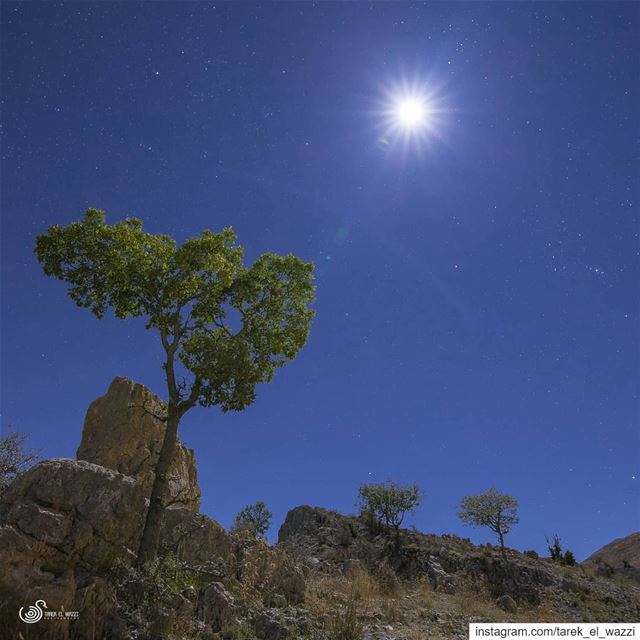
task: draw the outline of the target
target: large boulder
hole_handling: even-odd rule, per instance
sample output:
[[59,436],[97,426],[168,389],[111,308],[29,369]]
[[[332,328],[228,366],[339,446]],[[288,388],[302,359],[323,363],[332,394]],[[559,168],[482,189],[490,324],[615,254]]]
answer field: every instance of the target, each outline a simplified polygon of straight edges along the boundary
[[17,478],[3,494],[0,503],[0,565],[4,566],[3,576],[15,584],[19,577],[25,579],[25,571],[32,574],[43,572],[59,575],[70,568],[77,574],[98,575],[109,569],[119,559],[126,562],[133,558],[140,536],[145,505],[144,496],[135,480],[110,469],[86,462],[66,459],[51,459],[39,463]]
[[[114,470],[137,479],[141,484],[145,493],[149,495],[154,478],[154,470],[162,444],[166,426],[160,418],[166,411],[166,404],[143,385],[122,377],[115,377],[106,394],[92,402],[86,414],[80,446],[77,451],[77,458]],[[194,452],[179,442],[170,468],[168,503],[197,512],[199,508],[201,491],[198,485]]]
[[112,470],[86,462],[63,459],[52,459],[41,462],[17,478],[2,495],[0,504],[0,618],[7,621],[7,637],[17,637],[26,630],[17,615],[19,608],[43,599],[51,611],[82,611],[79,621],[62,621],[29,627],[29,638],[87,638],[88,624],[97,637],[103,637],[101,630],[110,625],[115,605],[102,578],[117,562],[128,563],[132,561],[140,536],[146,500],[137,481]]

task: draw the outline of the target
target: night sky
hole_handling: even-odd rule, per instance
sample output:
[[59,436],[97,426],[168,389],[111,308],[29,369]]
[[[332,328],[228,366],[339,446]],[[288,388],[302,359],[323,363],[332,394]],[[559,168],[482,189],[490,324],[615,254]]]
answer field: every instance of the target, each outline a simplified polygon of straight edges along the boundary
[[[545,551],[545,534],[557,533],[580,560],[608,541],[640,528],[638,135],[640,130],[640,4],[636,3],[190,3],[2,3],[2,423],[28,432],[45,457],[74,457],[87,407],[118,374],[136,379],[163,396],[162,345],[140,320],[97,319],[70,301],[61,282],[45,277],[33,253],[35,237],[56,222],[66,226],[92,206],[106,211],[110,222],[137,215],[149,231],[185,238],[232,224],[250,262],[264,251],[291,252],[316,263],[317,305],[310,340],[299,356],[259,390],[256,403],[241,414],[197,408],[184,417],[180,436],[196,451],[204,512],[228,526],[241,506],[263,499],[275,514],[271,540],[289,508],[305,503],[352,512],[359,484],[388,479],[419,483],[428,495],[409,523],[426,532],[461,534],[477,542],[493,541],[491,532],[463,527],[455,514],[461,497],[494,486],[519,498],[521,522],[506,540],[511,547]],[[389,119],[390,104],[409,91],[429,100],[428,125],[407,133]]]

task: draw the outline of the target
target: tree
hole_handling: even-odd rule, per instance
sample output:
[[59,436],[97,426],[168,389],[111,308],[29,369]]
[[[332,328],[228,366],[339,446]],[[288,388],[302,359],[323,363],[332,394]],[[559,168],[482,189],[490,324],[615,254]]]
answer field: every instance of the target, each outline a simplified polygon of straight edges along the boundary
[[234,533],[246,531],[257,537],[264,537],[271,524],[272,513],[267,508],[264,502],[260,501],[254,504],[244,507],[237,515],[231,529]]
[[572,551],[570,549],[563,552],[560,536],[556,533],[554,533],[550,540],[548,536],[545,537],[547,543],[547,547],[552,561],[559,562],[568,566],[574,566],[576,563],[576,559]]
[[37,239],[35,252],[46,274],[69,283],[68,294],[78,306],[88,308],[99,320],[110,307],[118,318],[146,317],[146,328],[158,331],[164,353],[164,368],[168,397],[165,415],[161,416],[166,426],[138,553],[138,563],[142,565],[156,558],[163,515],[168,470],[175,450],[179,423],[187,411],[197,405],[208,407],[218,405],[222,411],[240,411],[254,401],[256,384],[270,382],[276,370],[295,357],[307,340],[313,312],[310,306],[314,301],[313,266],[292,255],[263,254],[248,268],[243,265],[243,249],[236,244],[236,235],[230,227],[218,233],[207,230],[179,245],[169,235],[156,235],[145,232],[141,221],[133,217],[109,226],[103,212],[90,208],[82,220],[63,227],[55,225]]
[[31,451],[26,449],[25,444],[28,437],[27,435],[16,430],[9,426],[7,435],[0,437],[0,496],[17,475],[24,471],[38,460],[40,456],[37,451]]
[[550,539],[547,535],[545,538],[547,544],[547,548],[550,554],[552,561],[557,562],[561,561],[563,557],[561,542],[559,535],[556,533]]
[[499,493],[494,487],[483,493],[478,495],[464,496],[461,502],[459,516],[464,524],[474,526],[487,526],[498,535],[502,555],[506,558],[504,543],[504,536],[511,531],[512,527],[520,521],[517,514],[518,504],[516,499],[508,495]]
[[417,483],[404,488],[389,480],[378,484],[364,484],[360,486],[358,503],[362,515],[371,515],[379,522],[385,525],[388,531],[392,526],[399,538],[399,530],[406,514],[415,510],[422,501],[423,496]]

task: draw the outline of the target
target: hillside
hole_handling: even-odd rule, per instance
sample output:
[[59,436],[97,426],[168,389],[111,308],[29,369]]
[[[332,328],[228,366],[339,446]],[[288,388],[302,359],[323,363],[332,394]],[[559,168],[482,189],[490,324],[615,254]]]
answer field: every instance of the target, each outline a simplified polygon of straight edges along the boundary
[[585,560],[585,564],[599,564],[608,565],[614,569],[633,568],[640,571],[640,532],[635,532],[625,537],[616,539],[611,542],[592,554]]
[[[505,558],[491,545],[478,546],[455,536],[438,536],[403,530],[398,541],[359,518],[303,505],[290,511],[282,525],[277,546],[245,535],[231,535],[212,519],[198,512],[200,495],[193,452],[181,445],[171,470],[171,506],[167,509],[161,541],[162,559],[144,571],[131,567],[141,533],[146,499],[164,425],[143,409],[161,402],[143,386],[117,377],[106,395],[92,403],[87,414],[77,460],[62,459],[44,460],[17,478],[0,499],[0,617],[6,637],[71,639],[240,640],[417,640],[423,638],[466,638],[470,621],[635,621],[640,619],[640,588],[626,576],[606,575],[588,566],[567,567],[509,549]],[[47,611],[78,613],[68,619],[45,620],[28,625],[18,620],[17,611],[41,599],[47,602]]]

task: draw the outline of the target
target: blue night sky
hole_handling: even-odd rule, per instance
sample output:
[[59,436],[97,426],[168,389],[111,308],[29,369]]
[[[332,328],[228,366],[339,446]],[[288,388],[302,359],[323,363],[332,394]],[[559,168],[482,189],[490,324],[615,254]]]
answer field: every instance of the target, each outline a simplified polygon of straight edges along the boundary
[[[359,484],[374,481],[419,482],[428,496],[409,522],[424,531],[469,536],[478,543],[492,540],[490,532],[462,527],[455,513],[461,496],[494,486],[519,498],[521,522],[506,540],[514,548],[545,550],[544,535],[556,532],[580,559],[640,523],[638,137],[640,126],[640,5],[636,3],[159,3],[2,3],[2,422],[28,432],[45,457],[74,457],[86,408],[118,374],[136,379],[164,396],[161,344],[140,320],[97,319],[68,300],[63,283],[45,277],[32,253],[36,236],[53,224],[69,224],[91,206],[105,210],[110,223],[134,214],[149,231],[185,238],[232,224],[251,261],[264,251],[292,252],[316,264],[317,304],[310,340],[299,356],[259,390],[256,403],[240,415],[197,408],[184,417],[180,435],[196,451],[205,512],[227,526],[243,505],[263,499],[274,512],[273,538],[288,509],[304,503],[352,512]],[[387,110],[404,88],[428,97],[430,126],[408,133],[390,125]]]

